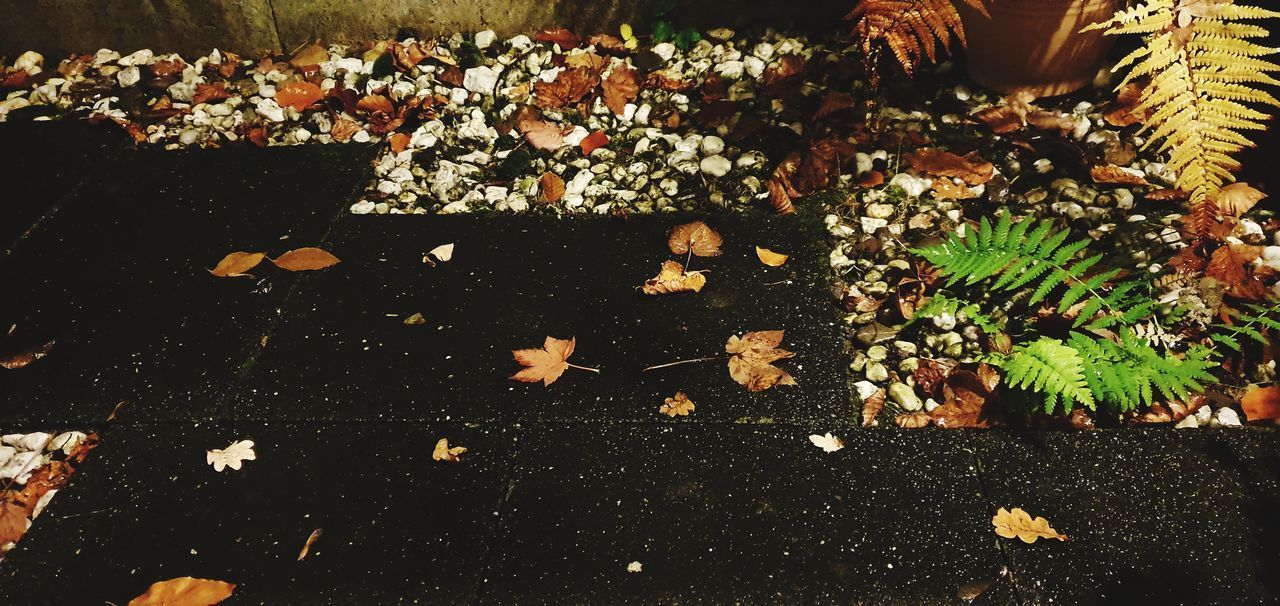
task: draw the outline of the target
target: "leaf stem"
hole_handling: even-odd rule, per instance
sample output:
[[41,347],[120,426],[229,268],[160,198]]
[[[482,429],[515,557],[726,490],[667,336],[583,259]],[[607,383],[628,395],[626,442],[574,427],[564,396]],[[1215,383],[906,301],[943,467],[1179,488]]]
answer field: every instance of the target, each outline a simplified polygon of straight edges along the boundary
[[594,368],[582,366],[566,362],[567,366],[573,368],[596,373],[600,373],[600,370],[598,368]]
[[702,357],[704,358],[699,358],[683,360],[657,365],[648,367],[643,369],[644,372],[685,364],[719,360],[724,358],[718,357]]

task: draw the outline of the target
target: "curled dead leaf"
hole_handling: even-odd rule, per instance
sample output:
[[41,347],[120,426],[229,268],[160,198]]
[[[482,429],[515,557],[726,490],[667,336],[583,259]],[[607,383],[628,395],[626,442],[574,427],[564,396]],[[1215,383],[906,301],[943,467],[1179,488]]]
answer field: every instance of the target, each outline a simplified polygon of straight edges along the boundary
[[921,428],[927,426],[932,422],[932,418],[927,414],[923,412],[915,412],[907,414],[899,414],[895,419],[895,423],[898,427],[909,429]]
[[707,280],[705,274],[701,271],[694,271],[686,272],[682,264],[678,262],[668,260],[663,263],[659,274],[653,278],[646,280],[641,290],[646,294],[653,295],[669,294],[683,292],[699,292],[705,285]]
[[220,603],[232,595],[235,585],[221,581],[186,577],[181,577],[153,583],[146,592],[130,601],[127,606],[210,606]]
[[259,252],[234,252],[225,256],[209,273],[216,277],[237,277],[246,276],[248,271],[259,265],[266,255]]
[[311,66],[316,66],[329,60],[329,54],[325,48],[318,43],[312,43],[302,47],[295,51],[289,60],[289,64],[298,69]]
[[297,561],[302,561],[309,553],[312,546],[323,534],[323,529],[315,529],[307,538],[298,556]]
[[1091,177],[1095,183],[1104,184],[1112,184],[1136,186],[1149,186],[1144,173],[1138,170],[1109,164],[1107,165],[1098,165],[1091,167],[1090,172]]
[[1011,511],[1001,507],[992,520],[996,534],[1005,538],[1018,538],[1026,543],[1033,543],[1039,539],[1054,539],[1065,541],[1069,538],[1052,529],[1047,519],[1040,517],[1033,518],[1026,512],[1019,508],[1013,508]]
[[671,417],[680,416],[687,416],[696,409],[696,404],[683,392],[677,392],[674,396],[666,398],[663,405],[659,409],[659,413],[667,415]]
[[743,337],[731,336],[726,344],[726,352],[731,354],[728,364],[731,377],[752,392],[762,391],[777,385],[797,385],[791,374],[771,364],[779,360],[795,357],[794,353],[777,347],[783,342],[784,330],[770,331],[748,332]]
[[790,256],[775,252],[769,249],[757,246],[755,249],[757,256],[762,263],[768,266],[775,267],[779,267],[785,263]]
[[974,154],[962,157],[947,151],[931,148],[922,148],[904,155],[901,159],[916,169],[932,176],[951,177],[959,178],[971,186],[984,183],[994,177],[994,165],[981,159]]
[[425,317],[419,312],[415,312],[403,320],[403,324],[410,326],[422,325],[426,323]]
[[1216,201],[1219,211],[1225,214],[1238,217],[1246,213],[1254,207],[1258,202],[1267,197],[1265,193],[1242,182],[1238,182],[1222,187],[1217,196]]
[[951,369],[942,385],[944,403],[929,414],[938,426],[948,428],[984,428],[1003,424],[1003,413],[999,406],[996,391],[1000,378],[995,369],[986,364],[979,364],[976,370],[969,370],[956,366]]
[[447,436],[439,439],[434,448],[432,458],[437,461],[460,462],[460,456],[468,450],[465,446],[456,446],[450,447]]
[[672,229],[669,236],[668,245],[673,254],[686,254],[691,253],[696,256],[703,257],[718,256],[722,254],[720,247],[723,242],[722,237],[705,223],[701,221],[696,221],[680,225]]
[[875,424],[876,418],[885,405],[886,399],[886,390],[883,388],[878,388],[870,396],[863,400],[861,412],[861,427],[869,427]]
[[41,359],[50,353],[56,342],[54,341],[49,341],[39,346],[18,353],[0,356],[0,367],[9,370],[13,370],[23,368],[36,361]]
[[289,251],[270,261],[279,268],[289,271],[309,271],[327,268],[340,263],[339,259],[330,253],[321,249],[313,247],[304,247]]
[[602,83],[602,95],[605,105],[616,115],[623,115],[626,105],[635,99],[640,89],[640,77],[637,71],[624,64],[614,68]]

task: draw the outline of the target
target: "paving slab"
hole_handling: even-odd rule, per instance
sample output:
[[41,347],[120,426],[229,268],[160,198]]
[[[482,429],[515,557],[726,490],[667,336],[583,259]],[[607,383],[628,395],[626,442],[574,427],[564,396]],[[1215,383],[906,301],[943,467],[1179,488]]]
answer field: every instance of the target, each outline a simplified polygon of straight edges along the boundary
[[[209,424],[160,424],[112,429],[69,487],[60,493],[0,568],[0,604],[125,604],[155,581],[188,575],[237,583],[232,604],[473,604],[517,439],[516,431],[452,424],[342,426]],[[258,458],[237,471],[216,472],[206,461],[205,451],[243,439],[253,439]],[[460,464],[432,461],[432,446],[441,435],[469,448]],[[297,560],[305,540],[317,527],[324,530],[304,560]]]
[[[304,283],[234,401],[236,418],[384,420],[641,420],[671,422],[656,412],[663,399],[682,389],[699,404],[694,422],[749,421],[845,423],[853,418],[843,346],[827,284],[829,272],[821,222],[819,216],[767,217],[717,216],[706,220],[725,237],[723,256],[693,259],[692,267],[709,270],[709,282],[702,292],[650,297],[637,288],[673,255],[665,245],[671,228],[695,217],[662,215],[562,220],[547,216],[464,216],[348,217],[330,244],[344,264]],[[794,374],[800,385],[751,394],[730,379],[723,345],[731,334],[784,328],[784,346],[800,356],[780,363]],[[511,349],[541,347],[547,335],[578,340],[571,362],[600,368],[600,374],[571,369],[550,387],[508,380],[520,367],[512,360]],[[793,254],[781,268],[764,267],[755,255],[757,244]],[[451,261],[432,267],[422,261],[425,252],[445,242],[457,245]],[[646,366],[706,356],[723,359],[642,373]],[[404,319],[421,312],[426,324],[409,327]]]
[[0,201],[0,259],[8,254],[17,244],[19,238],[67,198],[74,195],[87,179],[100,178],[115,166],[125,143],[122,133],[76,120],[40,121],[15,121],[0,123],[0,163],[5,175]]
[[1162,429],[1067,433],[988,433],[975,436],[984,485],[994,507],[1021,507],[1033,515],[1045,517],[1072,541],[1006,542],[1023,604],[1070,604],[1082,606],[1112,604],[1207,605],[1275,604],[1280,598],[1280,582],[1274,574],[1280,564],[1280,525],[1275,514],[1280,508],[1280,432],[1264,429],[1190,430]]
[[[872,430],[848,432],[843,450],[829,454],[811,444],[803,426],[683,425],[531,426],[515,465],[513,489],[506,500],[482,604],[548,603],[553,604],[958,604],[957,588],[965,583],[994,576],[1004,562],[990,529],[990,518],[963,434]],[[1013,604],[1011,584],[994,586],[974,604]],[[627,572],[631,562],[640,562],[641,572]]]
[[260,250],[276,255],[291,248],[318,245],[367,174],[370,149],[353,145],[286,149],[177,152],[135,152],[118,175],[87,183],[0,265],[0,281],[11,295],[0,299],[0,323],[18,327],[5,346],[14,349],[55,341],[49,356],[21,370],[0,372],[0,389],[8,401],[0,412],[2,421],[46,423],[100,421],[125,400],[144,419],[198,418],[211,415],[217,399],[212,396],[232,379],[259,344],[298,276],[264,266],[257,279],[216,279],[205,270],[235,250]]

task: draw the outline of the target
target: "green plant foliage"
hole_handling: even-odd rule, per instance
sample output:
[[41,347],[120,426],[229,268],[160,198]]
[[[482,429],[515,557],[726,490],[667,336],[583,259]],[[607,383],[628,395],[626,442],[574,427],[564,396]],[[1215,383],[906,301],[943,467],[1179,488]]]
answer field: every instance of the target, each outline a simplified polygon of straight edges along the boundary
[[990,280],[986,287],[992,291],[1011,291],[1026,288],[1034,289],[1026,303],[1033,305],[1042,301],[1059,286],[1068,286],[1057,307],[1060,314],[1079,302],[1084,301],[1074,325],[1092,331],[1119,325],[1130,325],[1150,315],[1156,306],[1153,300],[1139,293],[1142,283],[1137,281],[1122,282],[1104,293],[1105,284],[1121,274],[1118,269],[1088,274],[1104,256],[1100,254],[1080,259],[1075,258],[1088,244],[1088,239],[1067,243],[1069,231],[1054,231],[1050,221],[1042,221],[1032,229],[1035,220],[1028,218],[1014,224],[1006,213],[994,227],[984,216],[978,229],[968,229],[963,238],[952,233],[944,244],[912,250],[938,268],[944,277],[950,277],[946,286],[971,285]]
[[1242,340],[1247,339],[1264,346],[1269,345],[1271,340],[1263,331],[1280,331],[1280,320],[1275,319],[1280,313],[1280,302],[1269,307],[1258,305],[1248,305],[1248,312],[1232,309],[1229,313],[1236,323],[1230,324],[1220,323],[1214,324],[1208,336],[1214,342],[1236,352],[1242,351]]
[[916,310],[908,325],[923,317],[934,317],[946,314],[958,317],[963,316],[988,335],[998,333],[1000,328],[990,315],[982,313],[980,306],[974,303],[951,297],[943,293],[937,293],[928,299],[926,303]]
[[993,356],[991,362],[1005,371],[1005,383],[1016,388],[1024,389],[1045,395],[1044,409],[1050,413],[1060,402],[1065,410],[1069,411],[1078,403],[1091,409],[1095,408],[1094,395],[1085,379],[1084,361],[1078,350],[1063,344],[1060,340],[1042,337],[1034,342],[1017,346],[1008,356]]

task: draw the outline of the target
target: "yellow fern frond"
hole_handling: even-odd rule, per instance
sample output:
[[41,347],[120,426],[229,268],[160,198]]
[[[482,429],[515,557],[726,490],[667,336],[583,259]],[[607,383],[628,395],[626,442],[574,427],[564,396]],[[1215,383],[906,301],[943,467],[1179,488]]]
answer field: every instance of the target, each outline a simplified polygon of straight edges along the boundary
[[1177,187],[1191,193],[1192,202],[1198,205],[1216,194],[1240,167],[1232,155],[1254,144],[1240,131],[1264,130],[1270,115],[1256,108],[1263,106],[1280,107],[1280,99],[1257,87],[1280,85],[1280,80],[1268,74],[1280,70],[1280,66],[1264,58],[1279,52],[1250,40],[1267,36],[1267,28],[1239,21],[1280,17],[1275,11],[1237,4],[1219,3],[1212,14],[1193,13],[1184,2],[1173,0],[1149,0],[1137,6],[1117,12],[1112,18],[1085,29],[1104,29],[1108,35],[1133,34],[1145,36],[1146,44],[1123,59],[1115,69],[1129,69],[1122,84],[1141,77],[1151,77],[1138,107],[1152,112],[1140,132],[1149,138],[1144,148],[1168,155],[1167,167],[1177,174]]
[[[862,48],[873,82],[879,81],[873,60],[879,44],[884,43],[908,75],[913,75],[916,68],[922,61],[937,62],[940,52],[950,53],[953,36],[962,46],[966,43],[963,24],[951,0],[861,0],[845,18],[854,23],[854,32],[861,40]],[[963,0],[980,13],[987,14],[983,0]]]

